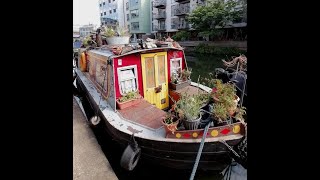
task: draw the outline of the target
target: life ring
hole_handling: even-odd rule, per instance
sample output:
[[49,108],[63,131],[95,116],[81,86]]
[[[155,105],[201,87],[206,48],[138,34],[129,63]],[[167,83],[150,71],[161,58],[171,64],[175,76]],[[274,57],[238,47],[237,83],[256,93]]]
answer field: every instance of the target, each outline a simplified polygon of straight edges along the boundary
[[128,145],[124,151],[121,158],[120,163],[121,167],[129,171],[132,171],[136,166],[140,158],[141,154],[141,149],[138,147],[134,148],[130,145]]
[[81,53],[80,62],[80,69],[82,72],[86,72],[87,71],[87,67],[86,56],[84,52]]

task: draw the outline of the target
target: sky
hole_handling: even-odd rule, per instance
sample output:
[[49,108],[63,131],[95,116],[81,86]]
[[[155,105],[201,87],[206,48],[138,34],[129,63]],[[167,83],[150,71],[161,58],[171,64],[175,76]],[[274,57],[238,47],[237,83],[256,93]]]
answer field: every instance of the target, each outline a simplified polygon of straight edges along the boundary
[[100,25],[99,6],[99,0],[73,0],[73,25],[85,25],[90,23],[96,25]]

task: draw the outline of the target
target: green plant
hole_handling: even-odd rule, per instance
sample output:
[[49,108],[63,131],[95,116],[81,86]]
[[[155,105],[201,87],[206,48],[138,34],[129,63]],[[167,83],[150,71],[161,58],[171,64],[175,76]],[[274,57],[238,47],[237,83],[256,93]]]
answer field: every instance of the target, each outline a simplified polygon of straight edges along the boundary
[[180,31],[176,33],[176,34],[172,36],[172,40],[173,39],[176,41],[181,41],[188,40],[190,38],[191,34],[190,32],[184,31]]
[[131,36],[130,32],[129,34],[129,29],[122,27],[118,26],[116,27],[116,31],[119,37],[120,35],[121,37],[124,36]]
[[85,47],[89,46],[89,42],[93,40],[90,38],[92,37],[88,36],[84,38],[82,42],[83,46]]
[[164,123],[170,125],[168,124],[172,124],[178,120],[178,117],[174,114],[176,113],[171,112],[167,112],[166,116],[163,118],[163,121]]
[[118,36],[122,37],[125,36],[131,36],[131,34],[130,34],[128,29],[123,27],[117,26],[115,28],[111,27],[105,27],[104,31],[104,35],[107,37],[111,37]]
[[174,108],[173,106],[175,112],[177,113],[179,118],[182,119],[193,120],[197,120],[200,116],[200,110],[204,103],[205,103],[203,97],[200,95],[199,94],[189,95],[186,93],[182,94],[181,93],[180,99],[175,103]]
[[104,31],[104,35],[107,37],[112,37],[116,35],[116,33],[112,27],[105,27]]
[[123,96],[118,99],[119,102],[125,102],[130,100],[139,98],[140,94],[139,96],[138,90],[137,92],[131,91],[129,92]]
[[190,79],[190,76],[192,72],[192,69],[190,69],[190,70],[186,68],[182,70],[180,74],[180,76],[181,80],[186,81],[188,79]]
[[235,119],[243,123],[244,125],[245,123],[244,115],[246,115],[246,108],[244,107],[241,107],[237,108],[236,112]]
[[[237,107],[239,99],[239,98],[236,94],[236,89],[234,84],[228,83],[224,83],[219,79],[212,79],[210,82],[212,83],[214,87],[212,89],[211,96],[215,101],[213,111],[213,115],[217,120],[221,122],[226,120],[231,117],[234,116],[236,120],[239,120],[240,122],[244,122],[244,117],[242,117],[246,114],[245,107]],[[236,114],[235,116],[233,115]]]

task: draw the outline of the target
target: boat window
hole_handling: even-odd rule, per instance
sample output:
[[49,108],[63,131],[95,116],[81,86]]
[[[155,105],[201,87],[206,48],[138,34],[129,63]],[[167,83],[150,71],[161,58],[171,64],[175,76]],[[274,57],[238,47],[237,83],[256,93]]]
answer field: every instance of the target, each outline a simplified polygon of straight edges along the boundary
[[170,72],[171,70],[170,74],[171,72],[170,76],[173,76],[173,74],[178,74],[179,69],[182,70],[181,63],[182,65],[182,58],[173,58],[175,59],[170,59]]
[[119,84],[120,94],[123,95],[131,91],[137,91],[138,82],[137,75],[137,69],[136,65],[132,65],[134,66],[130,66],[122,67],[118,68],[118,76]]

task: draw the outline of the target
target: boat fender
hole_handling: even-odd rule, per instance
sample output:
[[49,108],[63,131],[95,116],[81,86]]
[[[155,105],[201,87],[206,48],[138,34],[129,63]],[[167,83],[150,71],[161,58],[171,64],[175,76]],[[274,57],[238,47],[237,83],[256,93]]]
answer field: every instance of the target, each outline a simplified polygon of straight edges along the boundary
[[133,143],[130,144],[130,142],[124,151],[121,158],[120,163],[121,167],[129,171],[132,171],[136,166],[140,158],[141,154],[141,149],[136,142],[133,136]]
[[95,126],[99,124],[101,119],[100,118],[99,116],[94,116],[90,118],[90,123]]
[[80,62],[80,69],[82,72],[86,72],[87,71],[87,67],[86,56],[84,52],[81,53]]

